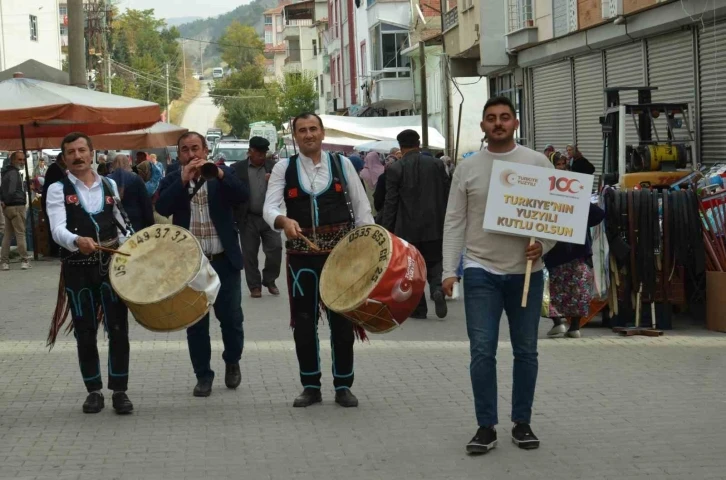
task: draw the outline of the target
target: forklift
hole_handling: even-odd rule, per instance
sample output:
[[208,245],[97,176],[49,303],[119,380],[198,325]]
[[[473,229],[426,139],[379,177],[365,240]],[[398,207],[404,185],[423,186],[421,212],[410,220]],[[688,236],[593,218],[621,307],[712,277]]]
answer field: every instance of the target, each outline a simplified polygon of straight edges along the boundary
[[[697,170],[695,143],[691,127],[693,123],[692,112],[687,103],[652,103],[652,93],[658,87],[610,87],[604,89],[607,105],[604,115],[600,117],[603,137],[603,184],[612,186],[617,185],[625,189],[638,188],[665,188],[677,184]],[[626,141],[626,126],[631,118],[638,136],[638,144],[629,146]],[[627,91],[637,91],[637,104],[620,104],[620,93]],[[656,126],[656,118],[665,118],[665,132],[659,132]]]

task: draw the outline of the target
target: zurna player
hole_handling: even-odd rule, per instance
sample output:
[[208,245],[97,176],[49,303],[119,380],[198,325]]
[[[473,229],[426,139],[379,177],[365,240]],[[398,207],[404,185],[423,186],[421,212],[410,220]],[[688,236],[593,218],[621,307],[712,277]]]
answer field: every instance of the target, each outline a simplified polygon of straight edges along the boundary
[[[303,391],[294,401],[293,407],[306,407],[322,401],[321,390],[321,370],[317,327],[321,309],[325,308],[320,299],[320,274],[331,250],[355,227],[374,223],[368,198],[352,163],[347,158],[322,151],[325,132],[321,118],[313,113],[303,113],[292,119],[293,134],[301,153],[276,164],[271,174],[263,210],[263,219],[277,231],[284,230],[287,240],[287,272],[290,301],[291,319]],[[326,309],[331,335],[334,386],[336,391],[335,402],[344,407],[356,407],[359,401],[350,390],[354,381],[353,358],[353,346],[356,333],[360,338],[364,338],[364,331],[339,314]],[[319,251],[312,249],[302,236],[311,240],[319,247]],[[279,210],[284,200],[286,216]]]

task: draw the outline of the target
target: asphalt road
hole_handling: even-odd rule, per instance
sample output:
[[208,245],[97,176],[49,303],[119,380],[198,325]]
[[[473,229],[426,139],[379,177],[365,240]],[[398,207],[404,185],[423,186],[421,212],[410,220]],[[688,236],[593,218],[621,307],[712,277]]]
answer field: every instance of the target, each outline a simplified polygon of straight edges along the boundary
[[185,112],[181,125],[191,131],[195,131],[205,135],[208,128],[214,127],[215,121],[221,110],[219,107],[215,106],[212,100],[208,95],[208,82],[203,81],[199,96],[190,103]]

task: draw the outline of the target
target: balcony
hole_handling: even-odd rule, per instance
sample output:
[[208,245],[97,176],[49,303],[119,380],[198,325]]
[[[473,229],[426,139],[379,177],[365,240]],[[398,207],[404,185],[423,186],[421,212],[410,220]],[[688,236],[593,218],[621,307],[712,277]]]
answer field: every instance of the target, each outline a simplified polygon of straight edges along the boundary
[[393,106],[397,104],[402,104],[410,106],[414,100],[413,82],[411,78],[411,70],[407,67],[401,68],[389,68],[372,72],[373,76],[374,86],[371,100],[373,106]]
[[445,32],[457,26],[459,21],[458,14],[458,7],[455,7],[445,12],[443,22],[444,26],[443,31]]
[[533,15],[532,0],[509,0],[507,5],[508,11],[508,31],[506,35],[506,47],[508,51],[516,51],[525,48],[538,42],[538,34]]
[[300,37],[301,33],[301,29],[308,28],[313,26],[313,21],[310,19],[302,19],[300,20],[289,20],[285,21],[283,32],[283,38],[287,39]]

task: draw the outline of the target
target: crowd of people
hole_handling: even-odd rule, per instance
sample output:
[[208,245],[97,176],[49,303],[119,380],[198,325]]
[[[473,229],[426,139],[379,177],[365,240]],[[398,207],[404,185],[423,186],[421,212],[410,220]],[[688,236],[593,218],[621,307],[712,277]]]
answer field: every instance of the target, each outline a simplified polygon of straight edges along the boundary
[[[530,425],[538,370],[537,343],[546,267],[549,272],[551,333],[579,337],[579,319],[588,313],[592,275],[590,241],[581,246],[500,234],[482,229],[493,160],[592,174],[594,169],[573,144],[563,154],[548,146],[546,156],[514,142],[518,124],[513,104],[507,98],[497,97],[486,102],[481,125],[489,146],[455,165],[444,155],[435,156],[422,148],[418,132],[404,129],[397,137],[399,146],[384,156],[374,152],[346,156],[322,149],[326,131],[319,115],[302,112],[291,123],[299,153],[276,162],[270,158],[267,139],[252,137],[247,159],[231,166],[217,165],[214,175],[202,175],[209,153],[205,137],[197,132],[187,132],[178,139],[178,165],[165,169],[151,156],[102,158],[94,171],[92,138],[78,132],[64,138],[59,159],[44,172],[43,199],[52,237],[59,250],[62,263],[57,304],[47,342],[52,345],[69,315],[76,336],[81,374],[88,393],[82,411],[96,414],[105,407],[96,341],[99,318],[109,333],[109,380],[114,410],[122,415],[134,411],[127,393],[129,370],[128,310],[110,286],[108,271],[110,255],[98,247],[115,248],[131,233],[164,220],[191,231],[222,284],[213,306],[222,334],[225,387],[235,390],[241,383],[240,363],[245,344],[241,273],[244,269],[251,299],[261,297],[265,288],[273,297],[281,294],[276,282],[282,271],[282,231],[285,235],[285,272],[289,294],[289,310],[302,390],[291,404],[300,409],[322,401],[318,325],[322,314],[330,324],[335,402],[342,407],[357,407],[360,401],[353,393],[355,340],[367,337],[361,328],[325,306],[319,296],[321,272],[334,246],[356,227],[377,223],[418,249],[426,264],[429,288],[410,318],[426,319],[430,300],[439,319],[448,316],[447,298],[462,279],[467,329],[471,353],[470,369],[477,425],[476,435],[465,445],[468,453],[486,453],[497,445],[497,389],[496,356],[502,312],[507,314],[514,357],[511,440],[522,449],[538,448],[539,442]],[[187,329],[188,347],[196,383],[191,394],[202,398],[212,394],[215,373],[211,366],[210,314]],[[521,307],[527,261],[533,262],[527,306]],[[592,227],[602,221],[603,211],[593,205],[588,222]],[[260,245],[266,257],[261,273],[258,261]],[[564,324],[568,317],[573,325],[567,330]]]

